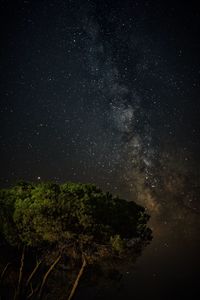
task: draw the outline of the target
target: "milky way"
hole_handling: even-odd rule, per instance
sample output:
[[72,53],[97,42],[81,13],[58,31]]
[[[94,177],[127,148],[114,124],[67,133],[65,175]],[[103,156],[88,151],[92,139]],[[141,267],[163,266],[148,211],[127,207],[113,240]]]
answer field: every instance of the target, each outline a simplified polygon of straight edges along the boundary
[[[181,114],[177,110],[175,105],[167,109],[160,101],[159,96],[154,93],[154,89],[150,88],[147,93],[139,88],[153,80],[154,85],[162,85],[162,92],[170,96],[168,89],[178,97],[180,97],[181,81],[177,73],[166,71],[165,58],[157,55],[157,45],[154,45],[150,37],[138,37],[130,21],[120,24],[110,33],[110,37],[106,40],[104,30],[94,17],[94,12],[92,8],[87,12],[88,16],[83,19],[85,39],[85,64],[91,77],[93,91],[96,95],[93,105],[97,106],[99,102],[104,104],[101,113],[105,118],[108,126],[105,130],[108,135],[105,139],[103,161],[108,155],[107,146],[112,135],[112,143],[111,158],[109,155],[110,169],[119,170],[118,175],[120,179],[119,184],[125,186],[125,190],[129,190],[129,196],[145,206],[152,213],[163,220],[164,224],[169,223],[169,215],[171,222],[170,226],[176,227],[179,222],[182,227],[185,222],[193,225],[189,230],[193,231],[196,227],[197,215],[199,211],[198,196],[198,172],[191,171],[187,163],[188,157],[187,148],[178,143],[172,152],[166,143],[163,150],[162,145],[169,138],[159,132],[157,137],[155,127],[159,127],[161,122],[164,128],[168,128],[168,135],[173,136],[177,120],[172,123],[169,116],[171,108],[173,117],[181,119]],[[160,114],[159,119],[151,105],[159,106]],[[114,20],[108,16],[109,22],[116,24]],[[145,103],[150,101],[150,107],[145,107]],[[163,109],[166,117],[162,119]],[[122,58],[125,62],[121,68]],[[127,28],[128,24],[131,28],[131,32]],[[104,23],[106,18],[99,20]],[[123,48],[125,42],[125,57]],[[174,143],[173,137],[169,143]],[[131,69],[129,63],[132,59]]]
[[2,1],[2,27],[4,31],[1,54],[1,151],[1,186],[9,185],[20,179],[35,181],[41,180],[93,182],[104,189],[145,206],[152,216],[152,225],[155,233],[166,227],[179,234],[181,229],[185,236],[194,237],[199,229],[199,136],[199,43],[199,22],[198,9],[194,7],[187,8],[181,2],[181,11],[178,3],[170,5],[147,1],[44,1],[40,3],[25,1],[13,4]]

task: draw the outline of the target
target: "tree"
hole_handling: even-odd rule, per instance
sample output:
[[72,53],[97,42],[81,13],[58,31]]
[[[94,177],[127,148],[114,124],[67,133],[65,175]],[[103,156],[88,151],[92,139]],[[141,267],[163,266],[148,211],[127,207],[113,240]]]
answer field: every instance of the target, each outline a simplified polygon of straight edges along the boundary
[[[130,241],[138,241],[137,245],[142,245],[151,239],[151,232],[147,225],[149,217],[143,208],[135,203],[126,201],[117,197],[113,197],[110,193],[104,193],[97,186],[90,184],[67,183],[59,185],[54,183],[42,183],[36,184],[21,182],[14,187],[6,190],[0,190],[0,201],[2,218],[3,222],[0,224],[1,234],[9,245],[29,249],[26,251],[32,251],[45,260],[47,265],[48,258],[52,263],[43,278],[42,283],[38,289],[41,297],[43,287],[49,274],[62,257],[66,255],[82,262],[81,268],[72,290],[74,293],[85,268],[88,264],[101,263],[103,259],[124,258],[133,251]],[[69,299],[73,296],[71,291]],[[24,251],[23,253],[23,264],[24,262]],[[35,268],[32,272],[36,273]]]

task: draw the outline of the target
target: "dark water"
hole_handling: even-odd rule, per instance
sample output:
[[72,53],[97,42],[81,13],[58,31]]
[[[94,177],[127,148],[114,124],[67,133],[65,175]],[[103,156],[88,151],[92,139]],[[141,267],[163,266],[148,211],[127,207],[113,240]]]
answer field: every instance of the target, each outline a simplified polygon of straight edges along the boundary
[[[146,247],[142,254],[137,260],[133,268],[126,272],[119,283],[115,283],[107,287],[94,289],[81,287],[75,298],[78,299],[115,299],[119,300],[124,299],[154,299],[158,300],[185,299],[200,299],[200,246],[197,227],[195,228],[190,228],[189,224],[185,224],[182,231],[178,226],[173,229],[170,225],[156,221],[154,233],[154,238],[150,245]],[[187,228],[186,233],[185,228]]]

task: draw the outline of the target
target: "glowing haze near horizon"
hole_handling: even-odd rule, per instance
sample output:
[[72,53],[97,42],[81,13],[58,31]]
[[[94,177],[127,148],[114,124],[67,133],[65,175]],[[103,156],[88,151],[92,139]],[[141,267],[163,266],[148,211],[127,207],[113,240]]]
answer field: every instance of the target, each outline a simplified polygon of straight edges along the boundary
[[165,4],[154,1],[45,1],[38,2],[26,0],[12,4],[7,1],[1,1],[2,15],[1,21],[4,32],[2,40],[1,59],[1,186],[8,186],[20,179],[33,181],[48,180],[59,182],[69,181],[92,182],[106,190],[144,205],[153,217],[151,222],[155,235],[161,235],[167,228],[170,238],[180,236],[184,239],[198,241],[200,204],[199,197],[200,188],[199,183],[199,79],[200,75],[199,52],[200,48],[199,35],[199,9],[195,6],[187,6],[182,3]]

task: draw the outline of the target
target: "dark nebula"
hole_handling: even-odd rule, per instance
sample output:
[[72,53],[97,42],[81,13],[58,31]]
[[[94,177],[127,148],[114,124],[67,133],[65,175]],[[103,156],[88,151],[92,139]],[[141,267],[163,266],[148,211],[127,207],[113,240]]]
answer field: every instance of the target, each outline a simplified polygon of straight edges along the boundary
[[194,299],[193,293],[198,292],[198,282],[200,266],[199,256],[200,204],[200,127],[199,121],[200,107],[199,103],[200,81],[200,10],[196,3],[179,1],[133,1],[129,0],[91,1],[77,0],[11,1],[1,0],[1,87],[0,132],[1,150],[0,183],[2,187],[11,185],[20,179],[31,181],[50,180],[58,182],[72,181],[81,182],[93,182],[105,190],[142,204],[150,213],[154,239],[136,265],[135,269],[128,273],[118,291],[102,291],[102,300],[111,294],[117,299],[132,299],[136,291],[141,299],[150,296],[155,299]]

